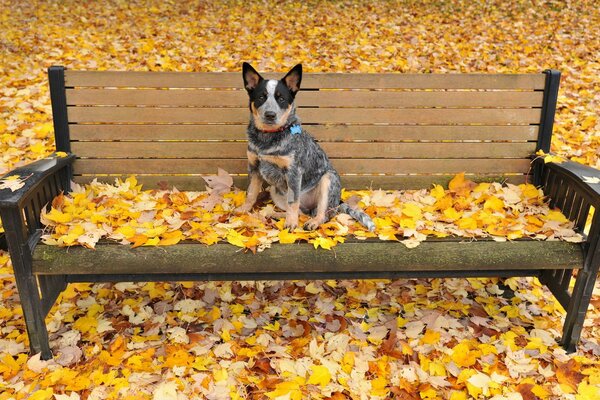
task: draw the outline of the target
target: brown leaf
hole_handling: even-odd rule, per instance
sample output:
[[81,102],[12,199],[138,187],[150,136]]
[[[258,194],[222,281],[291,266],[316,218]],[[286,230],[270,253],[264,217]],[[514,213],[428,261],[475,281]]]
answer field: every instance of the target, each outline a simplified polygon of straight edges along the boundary
[[253,371],[261,372],[267,374],[274,374],[275,372],[270,363],[270,359],[264,357],[256,360],[255,359],[254,365],[252,368]]
[[523,398],[523,400],[537,400],[540,398],[537,396],[531,391],[534,386],[533,384],[529,383],[521,383],[523,384],[519,384],[516,388],[516,391],[520,393]]
[[565,384],[572,388],[574,392],[577,392],[578,385],[585,376],[579,372],[579,365],[574,359],[570,359],[567,363],[558,363],[557,366],[556,375],[557,379],[560,384]]
[[224,170],[218,167],[218,172],[216,176],[215,175],[205,176],[202,177],[205,181],[208,188],[212,189],[211,193],[220,194],[227,193],[230,189],[233,184],[233,178]]

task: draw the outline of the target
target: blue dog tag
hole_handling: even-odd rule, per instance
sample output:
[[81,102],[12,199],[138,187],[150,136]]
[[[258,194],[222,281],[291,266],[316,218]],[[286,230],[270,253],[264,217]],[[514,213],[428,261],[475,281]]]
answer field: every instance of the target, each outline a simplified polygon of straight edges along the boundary
[[298,134],[302,132],[302,127],[301,129],[300,125],[294,125],[290,127],[290,133],[293,134]]

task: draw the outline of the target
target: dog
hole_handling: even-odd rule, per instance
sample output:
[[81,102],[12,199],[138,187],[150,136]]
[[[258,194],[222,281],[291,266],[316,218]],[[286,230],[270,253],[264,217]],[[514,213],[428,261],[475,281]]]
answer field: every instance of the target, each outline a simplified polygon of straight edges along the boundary
[[312,216],[304,226],[305,230],[315,230],[338,212],[347,213],[371,231],[375,230],[375,225],[369,216],[362,211],[353,209],[341,201],[341,188],[340,177],[330,162],[326,154],[311,135],[303,129],[296,113],[295,97],[300,89],[302,77],[302,64],[295,65],[281,80],[265,80],[249,63],[243,63],[243,82],[249,96],[250,121],[247,129],[248,145],[247,150],[249,181],[245,203],[234,210],[235,214],[246,213],[252,209],[265,182],[269,185],[268,190],[275,205],[285,211],[286,218],[284,226],[291,231],[297,227],[299,212]]

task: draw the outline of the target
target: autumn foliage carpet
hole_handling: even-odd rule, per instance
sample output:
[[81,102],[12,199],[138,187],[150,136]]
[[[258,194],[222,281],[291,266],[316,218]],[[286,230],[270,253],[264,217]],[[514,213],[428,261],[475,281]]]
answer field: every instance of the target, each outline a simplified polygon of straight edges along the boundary
[[[509,279],[503,283],[493,279],[223,283],[130,283],[69,286],[47,319],[56,358],[48,363],[28,354],[24,323],[8,254],[0,251],[0,399],[147,399],[231,398],[432,399],[600,399],[599,292],[594,296],[578,352],[569,356],[556,344],[564,311],[535,279]],[[539,72],[549,67],[563,71],[552,149],[561,155],[600,168],[598,107],[600,102],[600,12],[595,1],[560,2],[504,1],[482,3],[433,1],[419,2],[229,2],[221,3],[158,1],[94,2],[58,1],[45,2],[0,0],[0,173],[49,154],[55,148],[45,69],[54,63],[75,69],[210,71],[239,71],[242,60],[251,62],[261,70],[283,70],[301,61],[307,71],[397,72]]]

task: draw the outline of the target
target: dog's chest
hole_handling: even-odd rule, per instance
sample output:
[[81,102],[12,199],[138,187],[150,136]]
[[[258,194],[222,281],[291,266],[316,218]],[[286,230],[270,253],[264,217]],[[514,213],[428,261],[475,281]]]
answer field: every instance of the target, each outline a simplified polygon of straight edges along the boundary
[[287,155],[276,155],[258,152],[259,153],[255,153],[258,164],[258,169],[260,174],[267,183],[280,187],[285,187],[287,180],[286,176],[288,170],[292,165],[293,161],[293,157],[291,154]]

